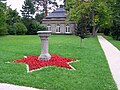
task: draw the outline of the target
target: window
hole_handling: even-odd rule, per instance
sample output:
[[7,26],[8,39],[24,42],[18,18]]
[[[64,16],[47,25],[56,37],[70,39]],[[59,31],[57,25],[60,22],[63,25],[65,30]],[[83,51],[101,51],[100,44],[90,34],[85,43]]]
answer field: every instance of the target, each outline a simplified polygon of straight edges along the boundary
[[66,33],[70,33],[70,26],[68,25],[66,25]]
[[60,26],[59,23],[56,27],[56,33],[60,33]]
[[51,31],[51,25],[49,23],[47,26],[48,31]]

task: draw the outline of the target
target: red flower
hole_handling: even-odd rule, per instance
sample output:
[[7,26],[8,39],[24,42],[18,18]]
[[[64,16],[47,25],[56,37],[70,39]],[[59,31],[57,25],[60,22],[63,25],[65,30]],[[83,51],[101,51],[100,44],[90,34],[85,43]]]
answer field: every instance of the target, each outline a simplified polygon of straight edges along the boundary
[[48,66],[55,66],[69,69],[72,69],[72,67],[73,66],[69,65],[69,62],[75,61],[75,59],[65,58],[62,57],[54,54],[52,54],[51,57],[51,59],[47,61],[43,60],[38,60],[38,56],[28,56],[24,58],[12,61],[13,62],[27,64],[29,67],[29,71],[36,70],[34,69],[38,69]]

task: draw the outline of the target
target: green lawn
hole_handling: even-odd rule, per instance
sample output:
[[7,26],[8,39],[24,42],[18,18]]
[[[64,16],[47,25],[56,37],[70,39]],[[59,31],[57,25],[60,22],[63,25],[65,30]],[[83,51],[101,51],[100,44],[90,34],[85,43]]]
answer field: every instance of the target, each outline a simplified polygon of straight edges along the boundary
[[5,63],[12,60],[15,60],[21,58],[26,55],[39,55],[40,53],[40,41],[38,35],[34,36],[30,35],[32,36],[4,36],[0,37],[0,82],[3,83],[8,83],[20,85],[29,86],[42,89],[53,90],[117,90],[116,86],[113,80],[105,57],[103,52],[97,39],[93,38],[88,38],[83,40],[83,46],[84,47],[80,48],[80,38],[76,36],[70,35],[54,35],[50,36],[49,45],[49,52],[52,54],[56,54],[60,55],[64,57],[72,58],[76,58],[80,62],[74,62],[70,64],[77,70],[69,70],[61,68],[54,67],[44,68],[40,70],[29,73],[26,72],[26,65],[22,64],[12,63]]
[[113,38],[109,36],[105,36],[105,38],[109,41],[120,50],[120,41],[114,40],[113,39]]

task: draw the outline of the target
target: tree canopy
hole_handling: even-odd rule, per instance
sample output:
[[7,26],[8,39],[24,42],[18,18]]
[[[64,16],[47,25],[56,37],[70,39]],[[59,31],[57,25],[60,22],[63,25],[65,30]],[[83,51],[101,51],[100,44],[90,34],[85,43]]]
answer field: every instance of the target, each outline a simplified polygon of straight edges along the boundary
[[35,12],[35,8],[33,3],[31,2],[34,0],[25,0],[24,3],[24,5],[22,5],[22,9],[24,10],[21,10],[22,14],[23,17],[28,19],[33,17],[33,16]]
[[56,0],[33,0],[34,5],[37,12],[40,13],[44,13],[45,16],[49,15],[48,14],[48,10],[52,10],[53,9],[54,10],[57,6],[58,8],[58,4],[57,4]]
[[111,34],[113,38],[120,41],[120,1],[119,0],[115,0],[117,1],[113,4],[112,10],[113,8],[113,25],[111,29]]
[[0,35],[8,34],[7,33],[6,22],[6,4],[2,2],[4,0],[1,0],[0,3]]
[[93,36],[96,36],[96,34],[100,27],[104,26],[109,25],[112,23],[112,18],[111,20],[112,16],[112,12],[110,6],[111,8],[111,2],[113,1],[109,0],[69,0],[71,1],[67,0],[66,1],[66,9],[68,12],[68,20],[71,21],[71,20],[76,22],[77,24],[82,18],[86,18],[86,20],[90,19],[89,20],[88,24],[93,27]]

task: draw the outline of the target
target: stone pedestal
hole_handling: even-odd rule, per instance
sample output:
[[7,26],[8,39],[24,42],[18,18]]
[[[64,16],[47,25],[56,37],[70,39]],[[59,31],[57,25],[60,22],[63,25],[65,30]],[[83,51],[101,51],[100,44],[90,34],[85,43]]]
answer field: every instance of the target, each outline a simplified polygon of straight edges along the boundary
[[50,31],[39,31],[37,32],[41,40],[41,53],[38,59],[41,60],[48,60],[52,57],[51,56],[48,52],[48,42],[49,36],[50,36],[52,32]]

